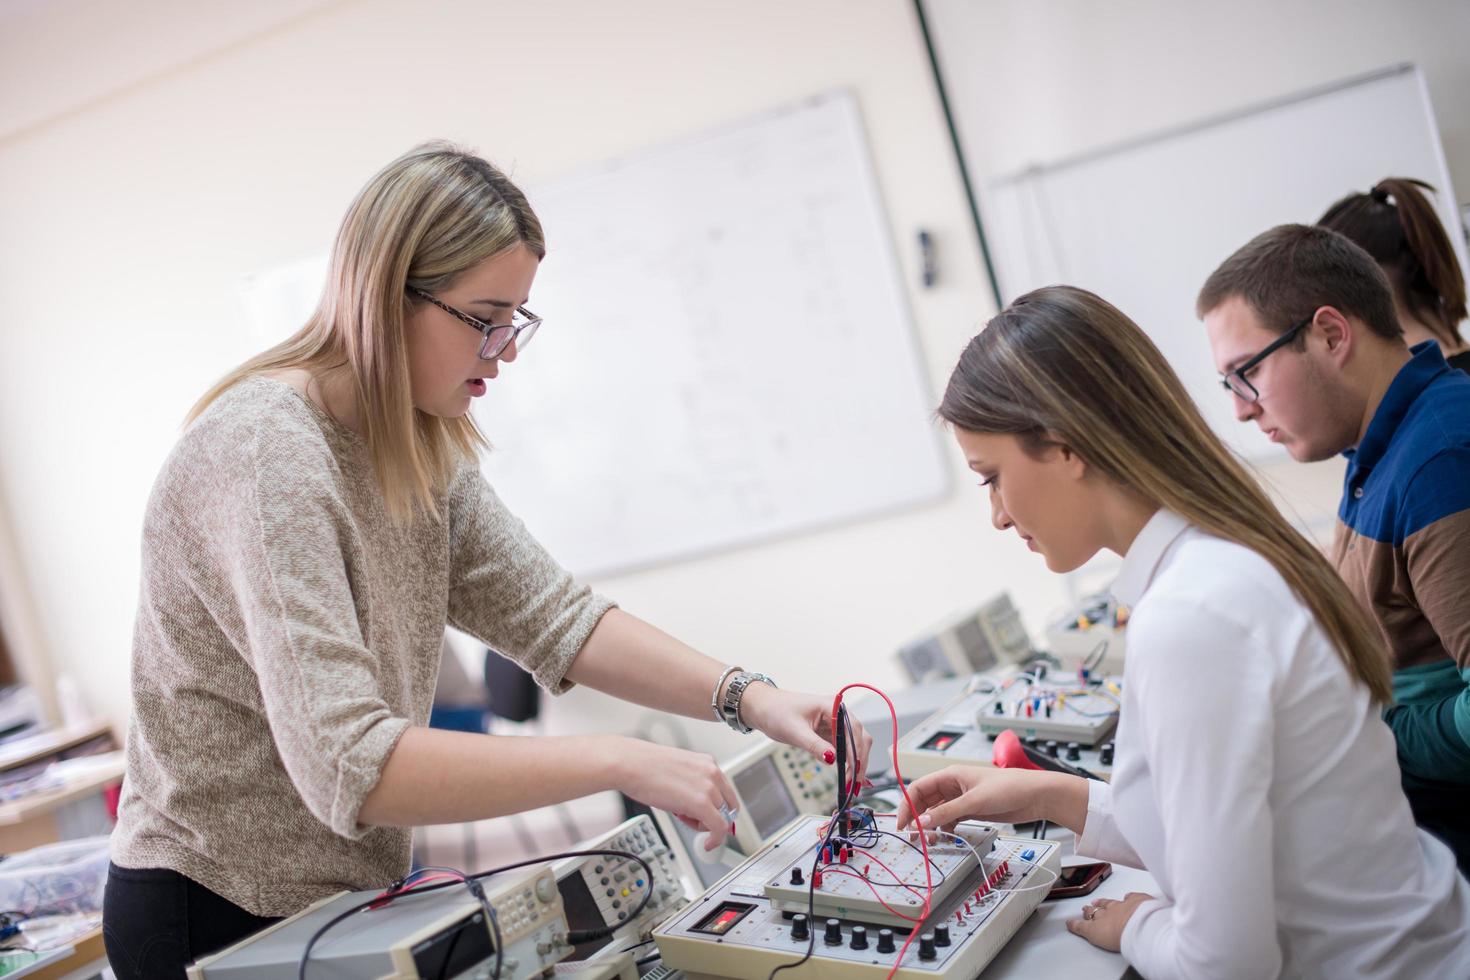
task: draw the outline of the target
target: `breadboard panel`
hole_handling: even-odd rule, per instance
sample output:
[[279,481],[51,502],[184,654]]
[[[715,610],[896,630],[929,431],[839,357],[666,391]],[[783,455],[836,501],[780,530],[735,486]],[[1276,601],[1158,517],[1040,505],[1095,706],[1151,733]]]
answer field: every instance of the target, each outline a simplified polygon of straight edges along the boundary
[[[1023,707],[1017,714],[1017,704],[1026,698],[1026,686],[1013,692],[990,690],[963,693],[900,738],[897,748],[900,768],[908,778],[915,778],[954,764],[993,765],[994,740],[1001,731],[1012,730],[1030,747],[1098,775],[1108,776],[1114,763],[1110,739],[1116,727],[1116,709],[1103,718],[1079,718],[1053,707],[1052,718],[1046,718],[1044,705],[1039,716],[1033,701],[1031,717],[1026,715]],[[1069,703],[1086,705],[1085,710],[1092,710],[1096,701],[1111,709],[1117,702],[1095,695],[1086,699],[1069,699]],[[995,704],[1001,703],[1003,712],[996,715]]]
[[[795,849],[801,838],[791,839],[787,866],[765,883],[764,891],[775,907],[788,912],[806,912],[810,903],[818,920],[836,916],[901,927],[922,914],[926,885],[933,884],[935,903],[944,901],[967,880],[968,873],[977,866],[977,855],[988,853],[998,831],[988,825],[966,824],[963,834],[969,846],[947,839],[928,844],[928,878],[923,853],[914,847],[908,835],[893,832],[894,814],[872,814],[871,825],[855,828],[844,837],[844,843],[820,846],[827,829],[825,821],[813,827],[806,852]],[[818,875],[817,884],[809,889],[810,879]]]
[[1117,721],[1121,691],[1111,682],[1086,684],[1026,680],[1024,675],[1015,675],[992,690],[977,691],[973,705],[977,727],[987,734],[997,734],[1006,730],[1016,731],[1018,735],[1091,745],[1098,744],[1114,731]]
[[967,868],[957,864],[950,887],[934,898],[931,910],[900,962],[899,955],[913,923],[897,928],[870,921],[864,913],[840,905],[830,910],[849,913],[806,920],[806,897],[803,893],[799,913],[769,896],[771,882],[786,880],[799,855],[809,858],[815,835],[827,817],[805,817],[654,932],[665,966],[691,974],[764,980],[776,966],[796,963],[811,946],[812,958],[791,972],[794,980],[842,980],[846,978],[883,978],[898,963],[898,977],[936,977],[971,980],[999,951],[1047,894],[1060,869],[1060,849],[1054,842],[997,836],[989,826],[960,824],[966,837],[990,844]]

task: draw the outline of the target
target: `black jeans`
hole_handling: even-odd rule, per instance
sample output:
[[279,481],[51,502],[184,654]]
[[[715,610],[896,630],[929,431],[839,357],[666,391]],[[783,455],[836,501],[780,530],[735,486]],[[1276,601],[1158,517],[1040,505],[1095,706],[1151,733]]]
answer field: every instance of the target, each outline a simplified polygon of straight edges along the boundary
[[229,945],[279,920],[253,915],[179,873],[169,869],[131,869],[110,865],[104,900],[103,919],[104,941],[109,962],[118,980],[184,980],[185,968],[193,961]]

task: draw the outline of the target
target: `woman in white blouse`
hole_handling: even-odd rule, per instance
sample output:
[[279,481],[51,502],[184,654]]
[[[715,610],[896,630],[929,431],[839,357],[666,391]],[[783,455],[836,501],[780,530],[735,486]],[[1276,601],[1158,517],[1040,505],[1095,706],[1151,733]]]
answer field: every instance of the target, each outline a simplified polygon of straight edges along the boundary
[[1071,571],[1105,548],[1126,559],[1113,592],[1133,611],[1112,785],[1056,773],[956,766],[922,778],[909,788],[917,814],[901,807],[898,824],[948,828],[965,817],[1013,822],[1047,819],[1075,831],[1078,852],[1149,870],[1162,894],[1096,899],[1069,928],[1098,946],[1120,951],[1144,977],[1470,977],[1470,892],[1447,847],[1416,828],[1400,785],[1393,738],[1379,715],[1391,698],[1388,662],[1377,637],[1324,557],[1288,523],[1207,425],[1156,347],[1117,308],[1081,289],[1051,286],[1019,298],[970,342],[953,373],[939,411],[990,495],[995,527],[1016,530],[1055,572]]

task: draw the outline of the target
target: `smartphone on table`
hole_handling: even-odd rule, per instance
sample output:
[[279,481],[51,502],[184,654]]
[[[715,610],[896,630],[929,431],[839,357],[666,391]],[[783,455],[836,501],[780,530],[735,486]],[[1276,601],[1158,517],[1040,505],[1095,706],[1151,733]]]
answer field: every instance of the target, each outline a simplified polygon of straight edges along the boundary
[[1112,865],[1104,861],[1072,865],[1062,868],[1059,878],[1046,897],[1046,900],[1071,898],[1089,894],[1112,874]]

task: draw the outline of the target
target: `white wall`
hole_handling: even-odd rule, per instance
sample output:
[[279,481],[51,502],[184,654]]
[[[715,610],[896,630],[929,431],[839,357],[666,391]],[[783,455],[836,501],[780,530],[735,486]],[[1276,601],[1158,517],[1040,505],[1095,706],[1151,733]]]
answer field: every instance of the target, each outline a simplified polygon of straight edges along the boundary
[[1230,3],[1172,2],[1165,0],[923,0],[933,25],[952,25],[954,33],[993,41],[979,57],[944,59],[944,70],[989,122],[979,151],[968,151],[970,166],[986,176],[1011,173],[1030,163],[1051,160],[1402,62],[1416,62],[1426,75],[1454,183],[1462,196],[1470,194],[1470,4],[1460,0],[1236,0]]
[[[578,0],[538,3],[277,0],[245,7],[152,0],[119,7],[104,0],[0,0],[0,489],[46,652],[103,714],[124,720],[141,514],[151,482],[187,408],[209,381],[250,353],[236,294],[241,276],[321,251],[354,190],[381,164],[418,140],[443,135],[474,145],[528,184],[839,85],[858,91],[935,392],[964,342],[993,310],[912,10],[907,0],[747,0],[741,4]],[[1011,0],[974,5],[994,22],[995,47],[971,66],[995,102],[997,165],[1061,152],[1396,59],[1413,58],[1429,70],[1456,178],[1468,188],[1466,104],[1445,96],[1440,75],[1466,38],[1462,4],[1303,4],[1033,3]],[[826,689],[847,679],[897,685],[890,652],[923,624],[1004,587],[1013,591],[1034,630],[1063,596],[1061,584],[1011,537],[991,533],[983,498],[963,474],[949,502],[906,514],[596,583],[626,606],[718,657],[769,670],[790,686]],[[566,727],[626,727],[633,719],[578,691],[552,708],[552,721]],[[938,289],[919,290],[913,234],[921,226],[936,233],[943,273]],[[704,745],[731,746],[710,724],[694,729]],[[884,460],[853,460],[853,478]]]

